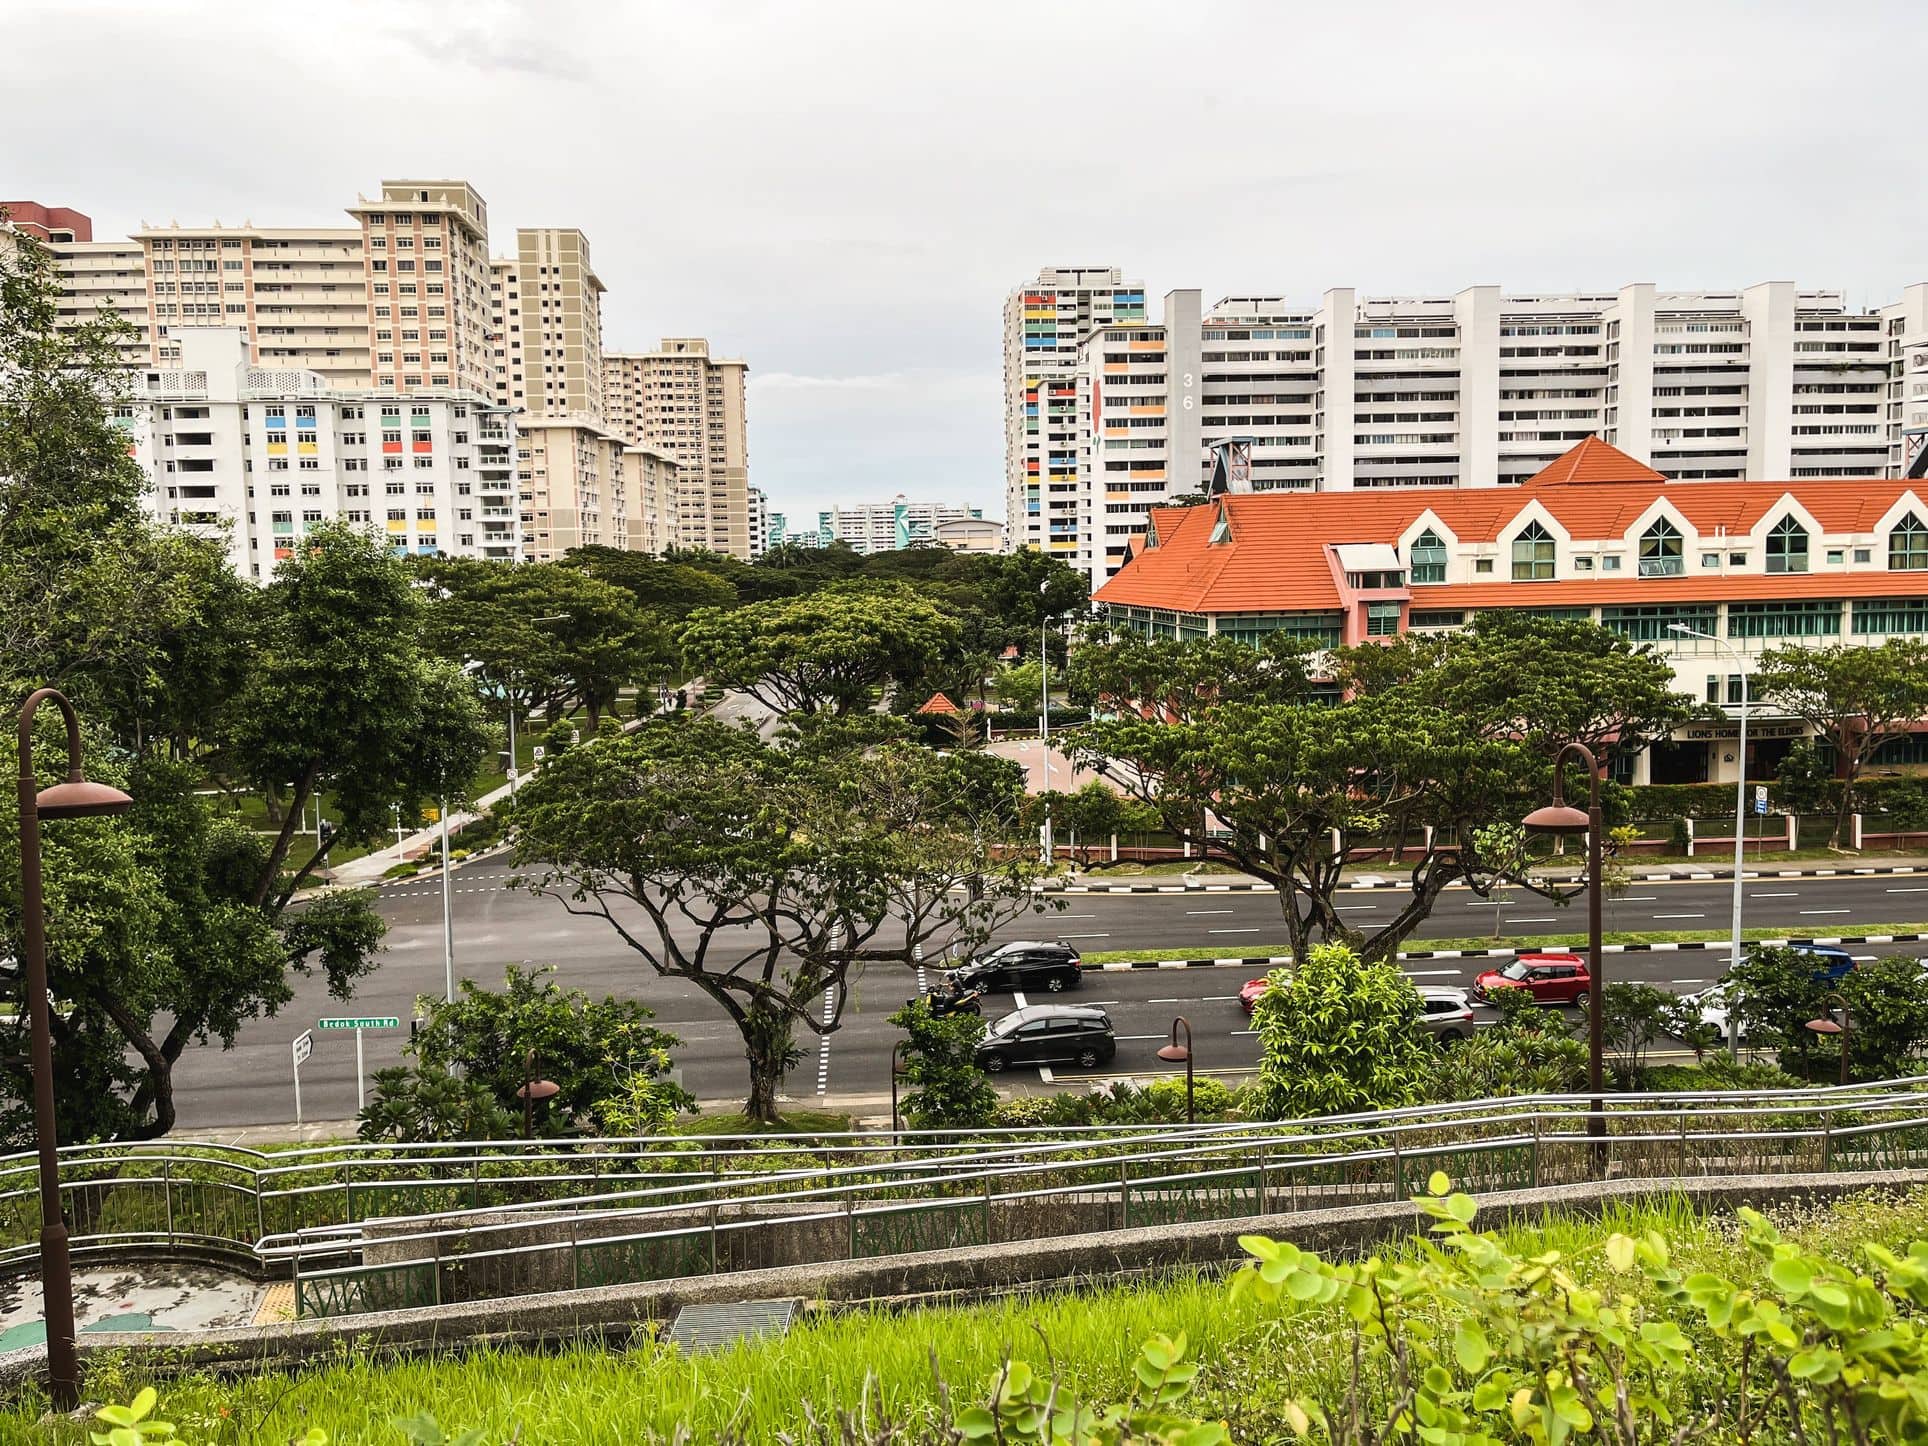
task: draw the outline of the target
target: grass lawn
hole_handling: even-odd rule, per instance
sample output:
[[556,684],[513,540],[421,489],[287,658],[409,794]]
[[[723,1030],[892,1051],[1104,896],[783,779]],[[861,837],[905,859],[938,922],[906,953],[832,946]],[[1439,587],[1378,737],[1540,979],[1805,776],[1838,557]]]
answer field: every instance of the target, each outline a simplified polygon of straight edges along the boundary
[[[1154,1332],[1185,1333],[1200,1375],[1188,1412],[1229,1421],[1234,1441],[1291,1440],[1280,1409],[1293,1394],[1335,1400],[1346,1369],[1345,1337],[1329,1311],[1284,1301],[1273,1307],[1231,1298],[1223,1280],[1188,1272],[1130,1287],[1056,1287],[968,1306],[825,1313],[775,1340],[690,1357],[650,1342],[610,1350],[594,1343],[547,1354],[488,1348],[459,1358],[401,1361],[385,1357],[375,1342],[344,1343],[302,1374],[160,1380],[160,1415],[196,1443],[282,1441],[318,1425],[333,1443],[402,1443],[395,1420],[429,1412],[446,1432],[474,1428],[482,1441],[567,1442],[596,1446],[669,1441],[824,1439],[813,1426],[850,1411],[872,1431],[890,1420],[912,1440],[982,1398],[1006,1357],[1058,1362],[1061,1377],[1091,1401],[1115,1400],[1127,1389],[1137,1345]],[[1759,1279],[1759,1265],[1727,1221],[1696,1214],[1683,1200],[1662,1195],[1642,1204],[1612,1203],[1598,1222],[1557,1215],[1503,1233],[1520,1253],[1561,1252],[1563,1266],[1583,1284],[1628,1283],[1609,1274],[1603,1246],[1609,1233],[1661,1232],[1681,1273],[1712,1270],[1744,1284]],[[1853,1261],[1857,1242],[1875,1241],[1897,1250],[1928,1234],[1928,1190],[1790,1211],[1779,1220],[1788,1237],[1838,1261]],[[85,1426],[40,1424],[44,1401],[33,1388],[0,1413],[0,1441],[71,1445],[85,1440]],[[128,1401],[151,1379],[136,1360],[123,1358],[94,1365],[89,1398]],[[1382,1253],[1411,1257],[1418,1247],[1411,1238]],[[1648,1310],[1665,1311],[1643,1288]]]
[[[1417,938],[1407,941],[1406,950],[1470,950],[1513,946],[1536,948],[1578,948],[1587,943],[1584,931],[1494,939],[1489,936],[1449,938]],[[1242,946],[1237,954],[1215,954],[1196,948],[1084,951],[1081,956],[1087,965],[1138,960],[1174,960],[1209,957],[1268,957],[1291,953],[1290,945],[1282,941]],[[1791,931],[1785,927],[1744,928],[1743,940],[1928,933],[1928,922],[1830,925],[1822,930]],[[1668,931],[1607,931],[1602,940],[1609,944],[1637,944],[1715,942],[1731,940],[1731,931],[1672,930]]]
[[847,1114],[820,1110],[794,1109],[785,1113],[776,1126],[755,1124],[740,1112],[709,1114],[677,1120],[672,1127],[675,1133],[690,1135],[815,1134],[845,1133],[852,1129],[851,1117]]

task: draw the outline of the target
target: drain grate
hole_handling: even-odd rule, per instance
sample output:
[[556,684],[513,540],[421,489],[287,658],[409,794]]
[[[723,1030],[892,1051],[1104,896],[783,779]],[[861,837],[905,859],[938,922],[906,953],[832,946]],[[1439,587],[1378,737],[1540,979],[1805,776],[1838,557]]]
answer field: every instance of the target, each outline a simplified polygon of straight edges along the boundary
[[763,1336],[779,1336],[785,1333],[801,1311],[804,1302],[799,1298],[699,1304],[682,1307],[673,1318],[664,1338],[688,1351],[721,1348],[742,1340]]

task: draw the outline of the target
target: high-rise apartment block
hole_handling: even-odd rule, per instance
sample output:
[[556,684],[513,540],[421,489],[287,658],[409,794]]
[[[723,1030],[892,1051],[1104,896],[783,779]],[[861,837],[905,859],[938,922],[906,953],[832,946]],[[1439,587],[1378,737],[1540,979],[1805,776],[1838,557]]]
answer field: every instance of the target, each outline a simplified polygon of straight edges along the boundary
[[240,329],[194,327],[178,337],[179,359],[139,370],[131,397],[114,410],[134,456],[154,480],[147,505],[162,520],[226,540],[231,562],[240,576],[264,582],[303,534],[335,518],[383,531],[395,551],[516,561],[523,554],[511,423],[483,394],[446,389],[401,396],[389,390],[338,388],[312,370],[258,366]]
[[898,550],[935,542],[937,525],[955,520],[981,518],[981,508],[929,502],[913,502],[900,494],[890,502],[839,507],[819,512],[819,534],[826,542],[839,541],[866,555]]
[[516,232],[516,255],[492,260],[490,286],[493,378],[497,400],[518,410],[547,415],[582,416],[600,426],[604,412],[600,299],[606,288],[591,267],[589,242],[580,230],[569,228],[523,228]]
[[752,554],[745,398],[746,362],[712,357],[706,339],[665,338],[653,353],[605,352],[603,359],[604,414],[606,426],[632,444],[650,448],[674,460],[678,469],[676,513],[679,546],[711,550],[749,560]]
[[[1899,476],[1928,462],[1918,445],[1928,430],[1928,286],[1910,286],[1895,305],[1854,312],[1838,292],[1803,292],[1784,282],[1721,293],[1664,293],[1645,283],[1602,293],[1508,296],[1490,285],[1436,298],[1360,298],[1351,290],[1328,291],[1318,307],[1295,307],[1276,297],[1230,297],[1205,311],[1196,290],[1168,293],[1162,320],[1093,321],[1076,344],[1068,378],[1047,382],[1041,406],[1048,448],[1074,434],[1075,483],[1046,497],[1049,524],[1041,545],[1102,582],[1120,568],[1130,538],[1143,530],[1148,504],[1209,490],[1473,487],[1521,483],[1586,436],[1598,436],[1679,480]],[[1022,384],[1006,388],[1009,407],[1029,421],[1032,404]],[[1011,446],[1009,462],[1029,466],[1024,445]]]
[[749,487],[748,493],[749,541],[752,560],[762,555],[767,545],[769,518],[768,498],[761,488]]
[[1125,280],[1117,268],[1043,268],[1036,280],[1010,293],[1003,308],[1007,543],[1012,548],[1040,548],[1068,558],[1077,553],[1080,539],[1077,458],[1079,441],[1073,381],[1080,341],[1097,325],[1145,318],[1144,284]]
[[369,286],[369,326],[373,337],[373,385],[398,389],[450,385],[487,394],[494,382],[491,334],[487,206],[478,192],[464,181],[383,181],[378,199],[361,198],[349,211],[361,225]]
[[[346,398],[365,392],[498,407],[515,415],[542,464],[526,459],[516,520],[530,556],[556,556],[579,540],[654,550],[696,545],[750,559],[767,529],[751,527],[743,361],[712,358],[703,339],[669,338],[654,352],[603,354],[600,281],[581,230],[559,227],[518,229],[514,254],[490,260],[487,205],[474,187],[460,180],[391,180],[347,209],[353,224],[339,226],[145,225],[127,242],[97,242],[83,212],[31,202],[6,203],[0,229],[45,245],[59,271],[62,321],[75,325],[106,310],[131,326],[122,356],[128,366],[171,376],[213,370],[189,364],[189,354],[206,357],[205,335],[217,333],[242,347],[248,368],[331,388]],[[412,528],[398,535],[398,545],[418,547]],[[481,555],[498,555],[501,544],[476,542]]]

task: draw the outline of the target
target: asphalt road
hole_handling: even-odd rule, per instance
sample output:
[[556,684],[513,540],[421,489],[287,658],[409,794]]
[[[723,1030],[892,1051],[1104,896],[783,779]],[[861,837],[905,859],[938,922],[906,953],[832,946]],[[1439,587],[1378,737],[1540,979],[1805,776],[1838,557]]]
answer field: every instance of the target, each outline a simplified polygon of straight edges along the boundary
[[[554,964],[559,982],[593,993],[640,997],[683,1042],[678,1057],[685,1086],[704,1100],[736,1099],[746,1082],[737,1032],[692,985],[656,978],[603,919],[570,916],[559,901],[508,888],[509,869],[499,860],[483,860],[453,873],[456,975],[498,985],[507,964]],[[399,1062],[415,997],[443,992],[444,976],[440,883],[415,880],[385,887],[380,908],[390,927],[382,964],[347,1003],[330,999],[319,981],[298,981],[295,1001],[277,1017],[247,1027],[233,1050],[191,1049],[176,1068],[179,1129],[290,1122],[295,1114],[290,1042],[321,1015],[397,1015],[403,1029],[364,1036],[367,1071]],[[1074,895],[1059,909],[1005,928],[1000,938],[1062,937],[1088,952],[1183,947],[1207,957],[1271,952],[1285,943],[1279,903],[1272,894],[1190,892],[1184,894]],[[1257,1051],[1235,998],[1238,987],[1255,969],[1225,967],[1094,973],[1070,1000],[1107,1007],[1120,1037],[1118,1059],[1101,1073],[1147,1079],[1170,1068],[1153,1057],[1176,1013],[1191,1019],[1200,1069],[1239,1072],[1255,1064]],[[879,965],[853,981],[840,1028],[827,1041],[800,1037],[807,1058],[788,1080],[787,1093],[797,1102],[886,1093],[892,1030],[883,1019],[919,989],[913,969]],[[1765,879],[1746,883],[1746,924],[1824,936],[1847,927],[1928,918],[1928,875]],[[1608,930],[1722,930],[1729,916],[1730,882],[1638,883],[1607,907]],[[357,1111],[354,1035],[316,1032],[312,1057],[302,1066],[302,1113],[309,1120],[348,1118]],[[1718,952],[1609,955],[1609,976],[1687,990],[1712,981],[1723,965]],[[1484,936],[1493,932],[1494,904],[1449,890],[1408,947],[1423,948],[1425,938]],[[1522,896],[1501,907],[1506,941],[1583,928],[1584,911]],[[1403,895],[1388,891],[1352,891],[1342,907],[1363,929],[1393,918]],[[1413,960],[1404,966],[1417,983],[1466,984],[1486,964],[1476,960]],[[1011,1071],[1001,1083],[1017,1090],[1087,1082],[1072,1070],[1043,1081],[1035,1070]]]

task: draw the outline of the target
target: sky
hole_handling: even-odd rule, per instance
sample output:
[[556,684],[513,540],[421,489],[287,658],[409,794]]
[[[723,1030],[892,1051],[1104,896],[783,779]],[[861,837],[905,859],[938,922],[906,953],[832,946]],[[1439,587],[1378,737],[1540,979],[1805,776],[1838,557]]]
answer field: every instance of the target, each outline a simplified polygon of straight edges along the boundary
[[643,349],[665,335],[699,335],[750,364],[750,476],[786,514],[895,496],[971,503],[1002,517],[1001,304],[1044,265],[1119,265],[1157,297],[1180,287],[1312,302],[1329,286],[1405,296],[1496,283],[1510,290],[1736,287],[1769,279],[1845,289],[1852,305],[1879,305],[1928,275],[1928,171],[1911,74],[1928,36],[1923,0],[1689,0],[1253,3],[1213,0],[927,4],[862,0],[598,0],[310,0],[0,0],[0,195],[82,209],[105,237],[151,222],[329,223],[385,177],[464,177],[488,200],[494,250],[510,250],[515,226],[581,226],[604,284],[604,346]]

